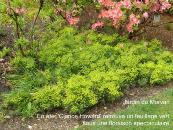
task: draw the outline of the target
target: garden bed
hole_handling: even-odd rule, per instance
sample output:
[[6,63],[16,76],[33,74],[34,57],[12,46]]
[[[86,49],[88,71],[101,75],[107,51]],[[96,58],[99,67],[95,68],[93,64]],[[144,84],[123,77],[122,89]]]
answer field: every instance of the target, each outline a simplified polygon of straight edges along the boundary
[[0,22],[6,29],[0,31],[1,44],[0,49],[0,92],[3,91],[0,95],[0,119],[6,118],[0,127],[7,129],[71,129],[80,125],[84,121],[90,121],[95,118],[76,118],[80,115],[108,114],[120,109],[126,108],[128,105],[123,104],[124,99],[142,99],[156,94],[172,85],[173,75],[173,62],[172,45],[173,41],[172,36],[173,30],[172,23],[166,24],[159,26],[159,31],[153,28],[153,18],[156,20],[156,13],[161,15],[161,21],[154,25],[158,29],[157,24],[172,20],[172,17],[164,14],[163,12],[172,7],[167,0],[159,1],[145,1],[139,2],[127,0],[116,2],[111,0],[99,1],[90,1],[86,0],[72,1],[44,1],[40,0],[38,3],[31,1],[17,1],[0,1],[0,17],[2,17]]
[[[67,113],[62,110],[56,110],[55,108],[55,110],[43,113],[38,114],[38,119],[36,115],[35,117],[28,119],[24,119],[17,117],[9,117],[10,119],[7,118],[4,123],[0,123],[0,127],[4,129],[5,130],[14,130],[23,129],[25,130],[30,129],[34,130],[45,129],[58,130],[56,129],[65,130],[71,130],[71,129],[79,127],[82,123],[84,121],[91,121],[95,119],[73,119],[75,118],[69,119],[65,119],[55,118],[58,117],[58,114],[70,115]],[[111,114],[118,111],[123,110],[124,110],[130,105],[123,105],[124,101],[127,100],[144,100],[151,97],[154,97],[166,90],[172,89],[173,83],[173,82],[170,82],[165,85],[146,88],[142,88],[136,87],[138,88],[133,88],[126,90],[125,95],[121,100],[110,103],[103,104],[99,104],[83,114],[84,115],[103,114],[101,115],[107,114]],[[41,118],[41,115],[45,117]],[[44,116],[48,115],[47,116],[47,118]]]

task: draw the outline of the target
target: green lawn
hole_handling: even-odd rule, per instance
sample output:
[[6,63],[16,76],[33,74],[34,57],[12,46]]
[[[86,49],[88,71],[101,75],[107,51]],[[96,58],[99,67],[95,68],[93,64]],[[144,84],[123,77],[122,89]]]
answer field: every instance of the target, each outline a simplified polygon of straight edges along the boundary
[[[101,119],[93,121],[91,124],[95,123],[95,125],[84,125],[76,129],[79,130],[173,130],[173,88],[169,89],[155,97],[149,99],[145,99],[145,101],[155,100],[160,101],[170,101],[166,103],[168,104],[166,105],[160,104],[158,105],[149,103],[144,105],[140,104],[136,105],[132,105],[129,107],[123,110],[122,110],[112,114],[115,115],[120,115],[122,116],[121,119],[113,118]],[[136,126],[135,127],[134,122],[159,122],[157,121],[164,123],[165,121],[165,124],[163,125],[153,125],[145,126],[147,125],[141,126]],[[139,119],[139,117],[137,120],[137,116],[141,115],[145,115],[146,113],[148,116],[148,118],[142,117],[144,118]],[[115,125],[111,124],[114,122],[115,123],[125,122],[126,126],[119,125],[113,124]],[[127,118],[127,115],[133,115],[133,117],[131,119]],[[165,117],[161,116],[163,117],[161,119],[160,115],[165,115]],[[136,113],[136,117],[135,115]]]

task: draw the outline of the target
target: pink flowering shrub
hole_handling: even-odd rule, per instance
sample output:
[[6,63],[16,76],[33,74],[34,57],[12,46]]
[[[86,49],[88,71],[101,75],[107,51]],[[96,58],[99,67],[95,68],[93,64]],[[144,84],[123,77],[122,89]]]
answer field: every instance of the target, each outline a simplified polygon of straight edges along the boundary
[[100,27],[103,27],[104,25],[104,23],[99,21],[97,22],[92,25],[92,29],[94,30]]
[[[135,34],[139,30],[144,28],[146,26],[140,26],[143,25],[150,24],[155,13],[162,13],[167,9],[171,8],[171,4],[165,0],[122,0],[118,1],[112,0],[98,0],[94,2],[92,4],[94,3],[94,5],[99,5],[95,10],[99,11],[98,15],[94,18],[95,23],[93,22],[92,21],[91,29],[95,30],[99,28],[101,28],[105,26],[110,26],[110,25],[116,28],[115,30],[119,33],[125,35],[123,34],[127,34],[127,32],[131,34]],[[72,13],[75,8],[75,6],[70,8],[63,8],[65,7],[70,3],[66,1],[62,1],[62,2],[65,6],[61,8],[62,9],[58,11],[59,16],[63,16],[63,17],[67,22],[70,25],[75,25],[79,23],[80,19],[80,14],[77,15]]]
[[122,0],[118,2],[116,2],[112,0],[98,0],[99,4],[101,5],[100,12],[97,19],[101,22],[97,22],[93,24],[91,28],[95,30],[96,28],[101,27],[112,24],[116,29],[118,31],[123,29],[124,32],[123,33],[127,32],[132,33],[138,32],[137,30],[141,29],[142,28],[146,26],[140,26],[145,24],[145,25],[150,23],[152,18],[155,13],[163,13],[165,10],[170,8],[171,6],[171,4],[165,0]]
[[73,17],[71,13],[67,12],[69,13],[66,13],[66,19],[70,25],[75,25],[79,22],[79,18],[77,17]]

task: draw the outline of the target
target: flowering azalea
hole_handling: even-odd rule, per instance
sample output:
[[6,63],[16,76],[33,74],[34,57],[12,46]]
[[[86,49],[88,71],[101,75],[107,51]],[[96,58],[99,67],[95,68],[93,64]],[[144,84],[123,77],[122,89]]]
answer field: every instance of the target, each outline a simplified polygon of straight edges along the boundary
[[133,25],[136,25],[140,23],[140,21],[138,19],[135,14],[132,14],[129,16],[130,20],[130,21],[126,26],[128,32],[133,32]]
[[121,8],[123,4],[121,2],[117,2],[117,4],[115,4],[115,7],[108,10],[102,10],[99,16],[99,18],[106,18],[111,19],[114,25],[116,25],[120,20],[123,16],[123,12],[122,12]]
[[98,0],[98,2],[107,7],[111,7],[115,6],[115,2],[114,2],[110,0]]
[[75,17],[68,19],[69,24],[71,25],[75,25],[79,22],[79,18]]
[[149,16],[147,12],[144,12],[143,15],[143,17],[147,19]]
[[165,1],[161,3],[160,11],[163,12],[165,10],[170,8],[171,6],[171,4],[169,2]]
[[79,18],[75,17],[71,17],[73,16],[68,12],[66,14],[66,18],[69,24],[71,25],[75,25],[79,22]]
[[124,0],[123,3],[124,6],[128,9],[132,8],[131,7],[131,1],[129,0]]
[[126,26],[128,32],[133,32],[133,24],[129,22]]
[[153,12],[156,12],[160,10],[160,6],[162,6],[157,2],[153,4],[151,8],[152,13]]
[[99,21],[95,23],[94,23],[91,28],[94,30],[99,27],[103,27],[104,23]]
[[[118,28],[116,29],[127,29],[128,32],[133,32],[133,26],[140,24],[140,19],[144,18],[146,19],[150,17],[149,14],[154,14],[151,12],[157,12],[159,13],[164,11],[165,10],[170,8],[171,6],[171,4],[165,0],[157,1],[159,0],[133,0],[135,1],[129,0],[121,0],[118,2],[116,2],[112,0],[98,0],[98,1],[101,5],[101,10],[99,16],[98,14],[98,18],[104,20],[106,19],[111,21],[113,26],[116,27]],[[92,29],[95,29],[103,26],[103,24],[102,22],[98,22],[92,25]],[[137,16],[132,12],[134,12],[139,15]]]
[[144,2],[145,4],[149,4],[149,0],[145,0]]
[[133,24],[139,24],[140,21],[138,19],[134,14],[132,14],[128,17],[130,18],[130,22]]

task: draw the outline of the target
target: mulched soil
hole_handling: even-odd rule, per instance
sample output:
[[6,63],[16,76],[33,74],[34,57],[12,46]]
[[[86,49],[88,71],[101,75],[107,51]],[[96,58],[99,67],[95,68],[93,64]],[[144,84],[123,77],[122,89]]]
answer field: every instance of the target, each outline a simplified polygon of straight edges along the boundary
[[[37,130],[70,130],[73,128],[78,126],[84,121],[93,120],[84,118],[76,119],[75,118],[65,119],[59,118],[59,114],[69,115],[70,114],[62,110],[56,109],[55,110],[39,114],[36,116],[32,118],[28,119],[23,119],[19,117],[14,117],[6,116],[7,119],[4,122],[0,123],[0,130],[30,130],[28,129]],[[147,98],[156,95],[164,90],[168,88],[173,87],[173,81],[163,86],[159,86],[143,88],[130,88],[125,91],[125,96],[122,98],[116,101],[111,103],[99,104],[91,108],[87,111],[83,114],[85,115],[100,114],[111,114],[111,113],[124,108],[129,107],[127,106],[122,103],[126,100],[139,100]],[[157,27],[158,28],[149,27],[148,26],[147,31],[144,35],[144,37],[148,40],[152,40],[150,39],[156,38],[162,41],[163,45],[169,50],[173,51],[173,29],[167,29],[164,24],[163,26]],[[8,60],[6,59],[2,59],[4,60],[0,60],[0,93],[6,91],[10,90],[9,89],[6,84],[5,78],[5,72],[8,71]],[[9,41],[4,45],[8,46],[11,46],[13,39],[11,34],[8,34],[10,31],[7,30],[7,37],[3,38],[4,39],[0,38],[0,44],[5,43],[2,41]],[[169,21],[173,21],[173,16],[165,15],[161,17],[161,22],[164,21],[164,22]]]

